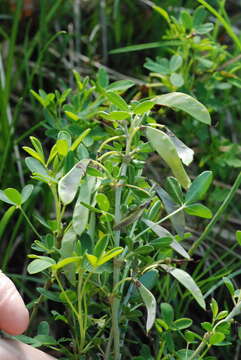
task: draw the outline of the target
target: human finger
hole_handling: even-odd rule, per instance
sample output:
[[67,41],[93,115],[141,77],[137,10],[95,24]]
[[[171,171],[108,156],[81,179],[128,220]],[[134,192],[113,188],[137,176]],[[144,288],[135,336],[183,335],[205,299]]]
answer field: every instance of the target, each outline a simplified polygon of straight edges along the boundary
[[43,352],[26,344],[20,342],[16,340],[2,339],[0,339],[0,359],[9,360],[57,360],[51,356],[46,354]]
[[20,295],[12,281],[5,275],[0,271],[0,329],[12,335],[18,335],[24,332],[28,326],[29,322],[29,314],[27,309]]

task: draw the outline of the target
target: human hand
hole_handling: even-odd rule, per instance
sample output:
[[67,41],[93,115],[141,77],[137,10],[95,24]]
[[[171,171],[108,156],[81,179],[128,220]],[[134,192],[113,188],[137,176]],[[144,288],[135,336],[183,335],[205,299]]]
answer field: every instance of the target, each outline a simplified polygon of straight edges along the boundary
[[[11,335],[18,335],[23,333],[27,329],[29,322],[29,314],[20,295],[12,281],[1,272],[0,273],[0,329]],[[48,355],[43,352],[28,345],[15,340],[4,339],[0,339],[0,360],[54,360],[54,358]]]

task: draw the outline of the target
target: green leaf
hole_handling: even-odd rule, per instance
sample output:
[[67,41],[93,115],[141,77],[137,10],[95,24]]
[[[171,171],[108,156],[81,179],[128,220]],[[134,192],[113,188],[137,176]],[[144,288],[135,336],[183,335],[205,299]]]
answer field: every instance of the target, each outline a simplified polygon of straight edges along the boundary
[[235,290],[232,282],[232,281],[227,277],[223,277],[223,281],[227,288],[232,298],[234,295]]
[[45,162],[43,149],[42,146],[41,142],[35,137],[31,136],[30,135],[30,140],[36,151],[40,156],[42,160],[42,164],[43,163]]
[[159,273],[157,269],[152,269],[150,270],[145,272],[139,279],[140,282],[149,290],[151,290],[156,284],[158,279]]
[[182,190],[180,185],[176,178],[172,177],[168,177],[166,186],[167,190],[174,200],[179,204],[183,204],[183,199],[184,201]]
[[214,335],[213,333],[209,339],[209,343],[212,345],[216,345],[220,343],[225,339],[225,335],[223,333],[219,332],[215,332]]
[[213,30],[214,26],[213,23],[204,23],[206,24],[201,24],[195,27],[196,33],[199,34],[205,34]]
[[[157,269],[153,269],[146,271],[138,280],[149,290],[150,290],[157,284],[158,276],[159,278],[159,273]],[[140,296],[137,289],[138,288],[134,288],[132,295],[133,298],[136,298]]]
[[115,82],[114,82],[108,86],[107,86],[106,90],[109,91],[124,91],[135,85],[135,83],[133,81],[129,80],[120,80]]
[[193,25],[193,21],[192,17],[188,11],[184,10],[181,13],[181,19],[183,26],[184,24],[185,29],[190,30],[191,30]]
[[83,177],[86,171],[86,169],[90,160],[89,159],[85,159],[78,162],[65,176],[61,178],[58,184],[58,190],[59,196],[62,202],[66,205],[72,202],[78,190],[80,183],[81,178]]
[[157,58],[156,61],[151,60],[153,59],[147,58],[145,63],[144,66],[144,67],[153,72],[156,73],[166,76],[167,75],[170,73],[169,63],[167,59],[165,58]]
[[151,110],[154,105],[154,102],[147,100],[148,101],[144,101],[136,105],[135,106],[133,109],[134,114],[141,114],[141,115]]
[[34,173],[44,176],[42,177],[47,177],[49,176],[47,170],[38,160],[33,158],[34,157],[27,157],[25,160],[25,162],[29,170],[33,173]]
[[80,144],[77,149],[77,157],[80,159],[78,160],[82,160],[85,159],[90,158],[89,153],[87,149],[84,144]]
[[100,258],[103,254],[108,244],[109,240],[108,236],[105,235],[101,237],[97,242],[94,248],[93,253],[97,258]]
[[188,318],[182,318],[178,319],[174,321],[174,325],[175,329],[180,330],[186,329],[187,328],[191,326],[192,324],[192,320]]
[[241,231],[239,230],[237,230],[235,236],[236,236],[236,240],[241,247]]
[[73,143],[70,148],[71,151],[74,151],[85,138],[89,133],[91,130],[92,129],[88,128],[87,129],[83,131],[83,132]]
[[86,228],[88,222],[89,216],[89,209],[85,206],[81,204],[82,201],[87,204],[90,204],[91,200],[91,195],[94,189],[95,184],[96,182],[96,178],[87,176],[85,182],[81,184],[77,201],[76,202],[73,214],[73,228],[76,234],[80,236]]
[[41,346],[45,346],[56,345],[58,344],[56,340],[53,336],[47,335],[39,335],[35,336],[34,340],[39,341],[41,344]]
[[208,332],[212,331],[213,326],[212,325],[210,322],[203,322],[202,321],[201,326],[204,330]]
[[192,295],[200,306],[205,310],[206,308],[205,301],[201,292],[201,291],[192,278],[188,273],[183,270],[175,268],[176,267],[169,266],[162,264],[164,265],[160,265],[163,269],[169,273],[181,283]]
[[35,338],[29,337],[25,335],[19,335],[15,337],[15,339],[24,343],[32,346],[33,347],[37,348],[43,345],[42,344],[42,343]]
[[190,257],[188,253],[186,251],[181,245],[181,244],[176,241],[171,233],[167,230],[161,226],[149,220],[145,219],[143,219],[143,222],[153,231],[161,238],[171,238],[172,240],[172,241],[169,246],[174,250],[185,258],[188,259],[190,259]]
[[182,57],[179,55],[173,55],[171,58],[170,62],[169,63],[169,67],[171,72],[174,72],[179,69],[182,65]]
[[[179,360],[186,360],[191,359],[191,357],[194,353],[194,351],[193,350],[189,350],[185,348],[185,349],[178,350],[175,354],[177,357],[176,359]],[[198,357],[194,357],[196,358],[193,358],[193,360],[198,360]],[[210,360],[212,359],[205,358],[205,360]],[[192,342],[195,343],[197,342]],[[213,358],[212,360],[214,360]]]
[[146,328],[146,332],[148,333],[152,327],[155,321],[156,315],[156,301],[154,296],[153,295],[141,282],[137,281],[136,284],[144,303],[147,309],[147,315]]
[[[176,204],[165,190],[160,187],[161,186],[156,185],[155,188],[156,193],[163,203],[164,207],[167,212],[167,214],[171,214],[179,208],[179,205]],[[185,229],[185,220],[184,213],[185,212],[181,211],[170,217],[170,219],[174,228],[178,234],[178,235],[183,236]]]
[[192,183],[186,194],[185,201],[186,204],[189,204],[203,199],[210,186],[212,182],[213,176],[211,171],[205,171],[199,175]]
[[80,74],[75,70],[73,70],[73,73],[77,87],[80,92],[83,90],[84,85],[81,80]]
[[59,262],[52,266],[52,267],[54,270],[58,270],[70,264],[77,263],[75,262],[80,262],[82,258],[81,256],[71,256],[73,257],[68,257],[64,259],[59,261]]
[[118,224],[114,225],[113,229],[116,230],[122,230],[126,228],[129,225],[133,223],[139,219],[142,215],[145,209],[149,204],[150,203],[149,200],[144,203],[138,206],[133,210],[128,213]]
[[94,140],[93,136],[88,135],[83,139],[83,143],[87,148],[93,145],[94,144]]
[[219,309],[218,304],[214,298],[212,298],[210,305],[211,311],[212,309],[213,319],[216,319],[216,317],[218,313]]
[[51,149],[47,162],[46,166],[48,166],[53,159],[55,158],[58,153],[57,148],[55,143]]
[[4,192],[5,191],[0,190],[0,200],[8,204],[12,205],[16,205],[16,203],[8,198]]
[[154,149],[163,159],[171,169],[174,175],[183,187],[187,189],[191,183],[189,178],[184,169],[175,147],[169,136],[160,130],[149,127],[147,127],[146,132],[147,137],[150,143]]
[[195,28],[204,22],[205,19],[207,15],[207,12],[203,6],[200,6],[196,8],[194,12],[193,19],[193,24],[194,28]]
[[160,334],[164,333],[163,332],[163,329],[166,330],[170,329],[169,328],[167,324],[166,324],[164,320],[160,319],[156,319],[155,324],[157,329]]
[[27,270],[29,273],[30,274],[35,274],[41,272],[46,269],[50,267],[55,264],[55,262],[52,258],[46,257],[42,257],[34,260],[28,265]]
[[98,266],[97,264],[98,258],[96,256],[86,253],[86,256],[90,264],[94,267]]
[[68,153],[69,148],[68,143],[65,139],[58,139],[56,143],[56,147],[58,154],[65,157]]
[[122,97],[116,93],[112,92],[106,92],[106,96],[110,102],[114,105],[119,109],[123,111],[129,111],[129,109],[128,105]]
[[67,303],[67,298],[69,298],[69,299],[72,303],[76,303],[77,299],[77,295],[76,291],[70,290],[72,289],[68,289],[66,290],[61,292],[59,296],[61,301],[62,301],[62,302],[67,304],[68,302]]
[[185,333],[185,338],[187,342],[192,343],[196,343],[197,341],[195,340],[199,339],[197,340],[202,340],[201,336],[189,330],[188,329]]
[[[225,310],[223,311],[222,311],[217,315],[216,320],[220,320],[227,317],[228,313],[228,312],[229,311]],[[221,329],[219,328],[218,328],[219,330]]]
[[67,143],[69,148],[71,146],[72,140],[71,136],[69,132],[65,130],[62,130],[58,132],[58,135],[57,140],[65,140]]
[[37,334],[40,335],[49,335],[49,331],[50,331],[49,325],[47,321],[41,321],[39,325],[38,324]]
[[31,148],[26,146],[21,147],[30,155],[34,158],[38,160],[43,164],[44,164],[44,160],[41,155]]
[[[60,253],[61,255],[60,261],[70,258],[72,258],[74,253],[77,237],[76,233],[74,232],[73,227],[70,227],[64,234],[61,243]],[[75,286],[76,282],[76,273],[75,275],[76,269],[76,265],[74,262],[67,264],[66,265],[63,270],[64,274],[71,284]]]
[[160,304],[161,316],[162,318],[168,326],[171,327],[173,323],[174,319],[174,312],[173,307],[168,303],[164,303],[164,302]]
[[76,114],[70,111],[64,111],[64,112],[67,116],[69,118],[72,120],[77,121],[80,119],[79,115]]
[[104,117],[106,119],[112,121],[114,120],[119,121],[124,120],[130,117],[130,113],[126,111],[111,111],[113,112],[109,113],[100,112],[100,115]]
[[97,169],[92,167],[88,167],[86,172],[88,176],[89,175],[93,177],[98,177],[103,178],[104,176],[104,175],[101,171]]
[[[0,221],[0,238],[1,238],[7,225],[11,218],[13,214],[16,209],[16,207],[15,206],[11,206],[7,211],[6,210]],[[1,195],[0,198],[1,200]]]
[[184,209],[185,212],[190,215],[195,216],[196,216],[209,219],[212,218],[212,213],[210,209],[203,205],[199,203],[195,203],[195,204],[186,205]]
[[113,258],[117,256],[123,252],[123,248],[121,247],[116,247],[112,249],[107,252],[98,259],[97,266],[100,266],[107,262]]
[[47,105],[45,100],[38,94],[33,90],[31,88],[30,92],[41,105],[45,108]]
[[236,78],[232,79],[233,78],[229,79],[229,83],[230,83],[234,86],[235,86],[240,89],[241,89],[241,80],[239,79],[234,79]]
[[46,288],[41,288],[37,287],[36,290],[47,299],[49,299],[56,302],[61,302],[61,300],[59,298],[59,292],[50,291],[45,289]]
[[209,113],[205,106],[195,99],[189,95],[183,93],[177,92],[173,92],[168,94],[158,96],[152,99],[155,103],[156,104],[165,106],[184,111],[196,119],[203,123],[210,125],[211,121]]
[[99,69],[97,73],[97,76],[96,76],[98,84],[103,88],[106,88],[108,86],[109,82],[109,77],[107,71],[103,67]]
[[24,203],[28,200],[32,193],[34,186],[30,184],[28,185],[27,185],[22,189],[21,196],[22,200],[22,204]]
[[96,200],[98,205],[101,210],[108,212],[110,207],[110,203],[107,197],[104,193],[98,193],[96,196]]
[[9,200],[14,204],[18,206],[20,206],[22,202],[22,198],[21,195],[16,189],[12,188],[8,188],[4,190],[4,193]]
[[174,73],[171,74],[170,79],[171,82],[174,87],[177,88],[182,87],[184,84],[184,79],[182,75],[183,74],[179,74],[174,72]]
[[168,129],[167,130],[167,134],[170,136],[173,143],[180,158],[184,164],[188,166],[193,161],[194,151],[190,148],[188,147],[179,139]]
[[154,247],[150,245],[144,245],[140,247],[139,246],[136,250],[135,248],[135,255],[137,255],[138,257],[139,254],[144,255],[148,254],[154,250]]

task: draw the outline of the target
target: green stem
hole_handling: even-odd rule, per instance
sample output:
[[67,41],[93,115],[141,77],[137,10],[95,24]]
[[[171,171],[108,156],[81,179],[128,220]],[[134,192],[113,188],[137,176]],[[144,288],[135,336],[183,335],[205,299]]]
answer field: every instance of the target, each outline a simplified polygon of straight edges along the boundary
[[[35,302],[34,306],[31,313],[29,323],[29,327],[32,324],[33,320],[35,317],[38,311],[39,305],[41,304],[45,297],[45,295],[41,294]],[[52,280],[47,280],[44,286],[44,290],[47,290],[52,286],[53,282]]]
[[157,360],[161,360],[162,355],[165,347],[165,341],[164,341],[162,342],[161,342],[159,351],[157,356]]
[[[118,296],[114,296],[112,304],[112,331],[114,342],[114,360],[121,360],[120,347],[120,341],[119,318],[119,314],[120,300]],[[123,186],[119,186],[123,184],[123,180],[120,180],[116,187],[115,198],[115,222],[116,224],[120,223],[121,219],[121,200]],[[114,262],[113,275],[113,287],[115,288],[116,284],[118,284],[120,276],[120,262],[116,258]],[[132,135],[130,130],[130,134],[127,134],[126,149],[125,156],[128,157],[130,151]],[[120,177],[126,176],[127,170],[128,165],[125,158],[122,164],[120,173]],[[114,233],[114,244],[117,248],[120,244],[120,230],[116,230]]]
[[[175,215],[179,212],[183,210],[185,206],[183,204],[181,207],[169,214],[163,218],[153,225],[153,226],[156,225],[160,224],[165,221],[171,217]],[[149,226],[145,229],[134,238],[133,242],[134,242],[140,237],[144,234],[151,229],[152,229],[152,226]]]
[[61,247],[62,233],[62,223],[61,223],[63,215],[64,215],[65,207],[64,205],[62,211],[61,208],[61,203],[58,197],[56,186],[57,185],[51,185],[50,188],[52,192],[54,198],[55,206],[56,217],[57,227],[56,243],[56,247],[59,248]]
[[41,241],[41,236],[33,225],[25,212],[22,207],[19,207],[19,208],[27,222],[30,227],[33,231],[38,237]]
[[203,359],[205,355],[206,355],[209,350],[211,346],[211,344],[208,344],[207,347],[200,356],[200,359]]
[[113,340],[113,334],[112,329],[110,333],[110,334],[106,348],[104,358],[104,360],[108,360],[110,359],[111,347]]
[[113,290],[113,294],[114,293],[118,290],[117,289],[119,286],[127,281],[131,281],[134,279],[131,277],[127,277],[123,279],[118,282],[115,286]]
[[[85,344],[85,336],[87,328],[87,316],[88,318],[86,299],[86,293],[85,289],[87,284],[89,280],[93,273],[89,273],[85,280],[84,284],[83,281],[82,273],[80,271],[79,275],[78,290],[78,316],[80,332],[80,351],[82,352],[84,348]],[[83,303],[84,310],[83,312],[82,304]]]
[[209,333],[205,333],[203,339],[197,348],[194,352],[189,359],[190,360],[194,360],[196,358],[206,345],[209,338],[211,334]]
[[104,170],[106,174],[109,178],[110,179],[114,180],[111,174],[106,167],[99,162],[95,160],[91,159],[91,163],[95,164],[100,167]]
[[217,211],[213,218],[212,219],[206,227],[203,232],[199,238],[192,246],[189,251],[190,256],[194,253],[197,248],[204,240],[208,235],[212,229],[213,227],[220,218],[223,213],[226,209],[239,187],[241,183],[241,172],[240,172],[235,181],[229,193],[225,199],[223,203]]
[[77,319],[78,320],[79,320],[79,316],[78,313],[72,303],[65,291],[59,278],[57,274],[57,271],[54,275],[59,286],[62,293],[63,293],[63,297],[64,296],[67,303],[72,311],[75,315]]
[[84,323],[82,309],[82,298],[81,294],[82,292],[82,288],[83,280],[82,273],[80,270],[78,280],[78,317],[80,336],[80,353],[82,350],[85,342],[85,338]]

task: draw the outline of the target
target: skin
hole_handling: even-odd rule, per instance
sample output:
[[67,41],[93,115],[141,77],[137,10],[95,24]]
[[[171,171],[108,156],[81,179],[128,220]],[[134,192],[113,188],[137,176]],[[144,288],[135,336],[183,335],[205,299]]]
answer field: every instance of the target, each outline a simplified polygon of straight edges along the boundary
[[[27,309],[20,295],[12,281],[1,272],[0,273],[0,329],[11,335],[19,335],[23,333],[27,328],[29,324],[29,314]],[[46,354],[39,350],[15,340],[8,340],[0,338],[0,359],[9,360],[57,360],[52,357]]]

